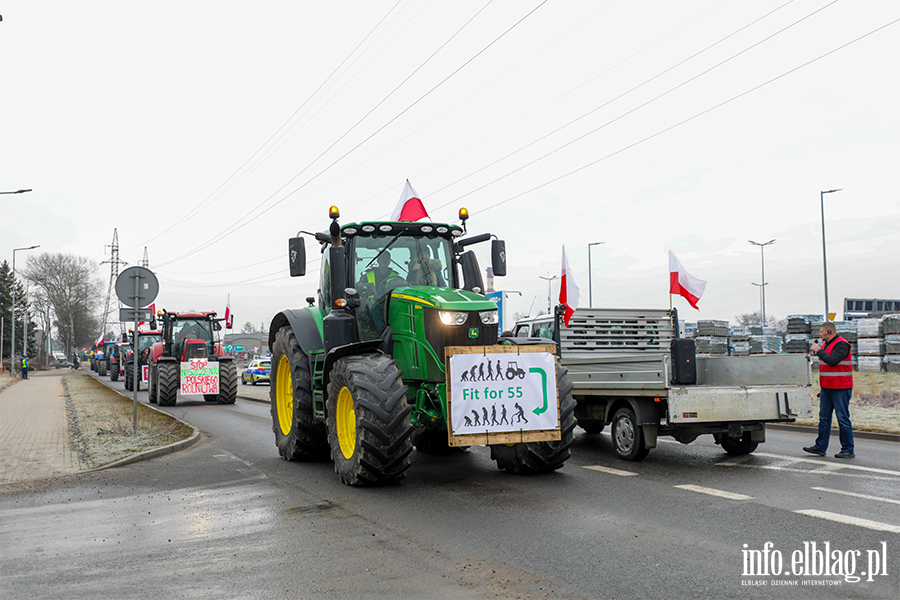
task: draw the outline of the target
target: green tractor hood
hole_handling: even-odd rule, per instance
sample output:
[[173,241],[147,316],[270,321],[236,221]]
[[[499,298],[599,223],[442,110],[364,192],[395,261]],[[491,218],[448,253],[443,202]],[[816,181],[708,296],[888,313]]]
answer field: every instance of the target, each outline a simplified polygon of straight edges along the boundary
[[479,294],[466,290],[460,290],[448,288],[425,286],[399,287],[391,292],[392,302],[405,301],[421,304],[439,310],[464,311],[477,311],[496,310],[497,306],[495,302]]

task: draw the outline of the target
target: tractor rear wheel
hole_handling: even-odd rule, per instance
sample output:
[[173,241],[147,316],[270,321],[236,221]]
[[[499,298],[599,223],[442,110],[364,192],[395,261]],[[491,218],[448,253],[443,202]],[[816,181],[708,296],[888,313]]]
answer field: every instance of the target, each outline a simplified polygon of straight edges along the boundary
[[561,439],[557,441],[491,445],[491,456],[497,463],[498,468],[516,474],[529,474],[549,472],[559,469],[570,456],[570,447],[574,440],[574,429],[577,423],[574,414],[576,403],[572,395],[573,383],[568,379],[566,367],[558,366],[557,382],[559,394],[559,406]]
[[284,460],[320,460],[328,457],[327,434],[324,423],[315,421],[312,392],[312,381],[308,357],[301,348],[290,326],[284,326],[277,332],[272,348],[270,400],[275,442]]
[[409,414],[412,408],[406,401],[407,388],[402,381],[402,372],[398,369],[394,360],[379,353],[346,357],[337,361],[331,373],[326,404],[326,422],[335,470],[343,483],[354,486],[392,484],[404,478],[409,467],[412,448],[411,436],[413,429],[409,421]]
[[112,364],[109,373],[110,379],[112,382],[116,382],[118,380],[119,376],[119,369],[117,364]]
[[133,370],[128,368],[130,365],[126,364],[124,382],[125,389],[128,391],[132,391],[133,381]]
[[219,363],[219,394],[215,398],[219,404],[235,404],[237,395],[237,374],[236,365],[231,361],[224,361]]
[[159,406],[171,406],[176,404],[177,396],[177,391],[179,384],[179,365],[174,362],[160,362],[157,367],[157,377],[158,381],[157,392],[157,398]]
[[100,360],[98,361],[97,370],[98,375],[102,377],[102,376],[106,376],[107,372],[107,365],[105,359],[104,360]]

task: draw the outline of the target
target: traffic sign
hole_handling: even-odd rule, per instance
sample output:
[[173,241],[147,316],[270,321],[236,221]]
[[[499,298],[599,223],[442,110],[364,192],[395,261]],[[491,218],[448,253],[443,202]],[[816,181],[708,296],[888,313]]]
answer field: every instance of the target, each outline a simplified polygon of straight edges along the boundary
[[120,301],[127,306],[135,308],[146,306],[154,302],[159,292],[159,284],[157,278],[149,269],[138,266],[134,266],[126,269],[117,277],[115,286],[117,295]]
[[150,321],[153,316],[152,310],[149,308],[120,308],[119,313],[119,318],[120,322],[139,321]]

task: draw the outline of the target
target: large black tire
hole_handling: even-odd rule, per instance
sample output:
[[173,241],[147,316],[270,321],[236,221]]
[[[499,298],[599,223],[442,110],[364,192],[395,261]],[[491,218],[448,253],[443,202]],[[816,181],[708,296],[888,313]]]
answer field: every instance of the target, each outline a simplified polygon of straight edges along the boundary
[[151,365],[149,370],[148,393],[148,402],[151,404],[157,404],[157,390],[158,370],[155,366]]
[[109,376],[111,381],[114,382],[118,381],[120,371],[119,370],[118,364],[112,364],[109,371]]
[[324,422],[315,420],[312,395],[312,381],[308,359],[289,326],[284,326],[277,332],[272,348],[270,400],[275,442],[281,456],[286,460],[322,460],[328,457],[327,433]]
[[412,406],[406,402],[407,386],[403,385],[401,372],[392,358],[380,353],[346,357],[337,361],[331,373],[326,404],[326,421],[334,468],[343,483],[353,486],[366,486],[396,483],[405,477],[410,464],[412,426],[408,420]]
[[170,362],[160,362],[157,367],[157,401],[160,406],[172,406],[176,404],[177,398],[177,392],[179,385],[179,364],[175,362]]
[[725,434],[722,435],[719,440],[722,447],[728,454],[735,455],[744,455],[752,453],[757,449],[759,442],[752,441],[750,432],[744,432],[741,438],[737,439]]
[[619,457],[628,461],[642,461],[650,452],[645,443],[642,426],[638,424],[634,412],[629,408],[621,408],[616,413],[612,422],[611,435],[615,449]]
[[496,461],[498,468],[516,474],[533,474],[550,472],[561,468],[570,455],[570,447],[574,440],[574,432],[576,421],[574,414],[576,403],[572,395],[573,385],[567,376],[567,368],[560,365],[557,369],[557,384],[559,396],[560,430],[562,438],[558,441],[491,445],[491,458]]
[[125,370],[124,383],[125,389],[128,391],[132,391],[133,381],[134,379],[133,374],[133,370],[128,368],[134,366],[132,365],[126,364]]
[[102,377],[107,375],[107,364],[105,359],[97,361],[97,371],[98,375]]
[[582,428],[587,435],[593,435],[600,434],[603,430],[605,426],[605,422],[599,420],[578,419],[578,426]]
[[224,361],[219,363],[219,394],[215,398],[219,404],[235,404],[237,396],[237,372],[236,365],[231,361]]

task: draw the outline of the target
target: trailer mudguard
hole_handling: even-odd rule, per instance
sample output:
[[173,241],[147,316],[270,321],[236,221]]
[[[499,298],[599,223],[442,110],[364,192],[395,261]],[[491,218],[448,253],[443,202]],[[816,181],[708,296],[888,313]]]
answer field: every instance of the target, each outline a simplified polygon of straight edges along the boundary
[[320,324],[308,308],[302,309],[287,309],[277,314],[273,319],[270,326],[268,342],[270,350],[273,346],[275,337],[280,328],[286,325],[290,325],[300,346],[307,355],[324,349],[323,335]]

